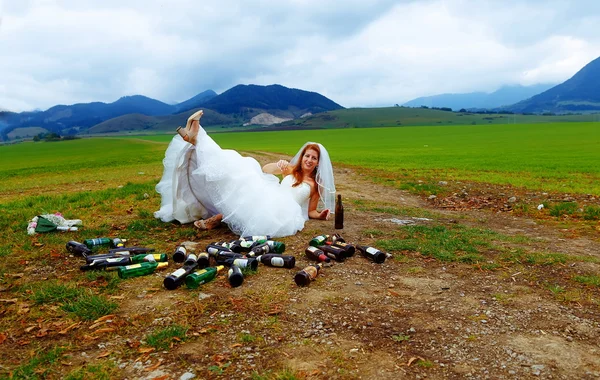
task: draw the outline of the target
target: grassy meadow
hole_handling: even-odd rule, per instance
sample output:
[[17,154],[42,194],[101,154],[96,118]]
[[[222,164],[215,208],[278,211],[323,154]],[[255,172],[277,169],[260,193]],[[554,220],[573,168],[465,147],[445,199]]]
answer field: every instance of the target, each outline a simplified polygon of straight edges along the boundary
[[[122,281],[112,272],[81,272],[64,248],[65,241],[104,236],[123,236],[140,246],[156,247],[157,251],[168,252],[181,241],[214,238],[212,234],[155,220],[152,213],[160,207],[160,198],[153,188],[161,177],[164,152],[172,135],[83,139],[48,143],[44,142],[0,146],[0,232],[0,363],[0,378],[119,378],[120,370],[113,364],[121,360],[146,360],[152,351],[165,352],[187,339],[202,349],[206,337],[224,340],[223,347],[254,345],[264,351],[278,347],[259,337],[288,330],[272,305],[283,304],[290,297],[279,276],[273,282],[282,288],[248,289],[249,304],[229,297],[200,301],[186,293],[173,293],[160,305],[161,278]],[[463,180],[512,185],[532,190],[563,193],[600,194],[600,123],[560,123],[481,126],[442,126],[237,133],[218,133],[212,136],[222,147],[245,151],[271,151],[289,157],[307,140],[321,142],[327,147],[334,163],[356,169],[392,186],[402,187],[402,183],[420,181]],[[490,245],[490,240],[502,240],[493,232],[458,226],[416,226],[391,231],[367,230],[359,232],[377,239],[377,245],[392,252],[420,252],[411,256],[398,254],[395,263],[410,272],[424,271],[422,257],[465,263],[487,270],[510,267],[511,273],[527,272],[526,263],[543,269],[531,270],[531,283],[539,282],[537,277],[548,265],[589,260],[553,253],[536,253]],[[26,235],[27,222],[37,214],[60,212],[68,219],[83,219],[85,227],[74,233]],[[580,287],[598,287],[598,273],[584,274],[574,279],[553,279],[547,284],[566,302],[588,300]],[[215,377],[227,370],[227,360],[194,353],[196,359],[217,362],[204,371]],[[288,368],[264,361],[265,378],[300,378],[288,374]],[[351,358],[341,356],[334,346],[325,356],[336,369],[339,363],[352,363]],[[348,207],[368,208],[367,212],[380,212],[382,205],[349,200]],[[226,333],[233,325],[247,329],[233,342]],[[305,339],[304,344],[313,351],[329,349]],[[156,314],[168,315],[163,325],[156,324]],[[319,231],[313,227],[301,232],[307,236]],[[83,351],[94,352],[95,357],[80,357]],[[278,351],[264,357],[282,359]],[[387,342],[377,349],[388,351]],[[218,346],[208,338],[210,349]],[[385,214],[395,214],[392,205]],[[177,313],[168,312],[170,307],[177,307]],[[110,356],[114,361],[101,360]],[[405,210],[395,210],[405,216]]]

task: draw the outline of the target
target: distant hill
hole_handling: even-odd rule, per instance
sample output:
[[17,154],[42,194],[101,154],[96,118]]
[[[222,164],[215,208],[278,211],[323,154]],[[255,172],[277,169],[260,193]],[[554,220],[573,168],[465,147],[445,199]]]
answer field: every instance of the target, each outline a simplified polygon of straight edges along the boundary
[[558,113],[581,112],[596,112],[600,111],[600,57],[589,63],[568,80],[537,95],[507,107],[502,107],[502,109],[521,113]]
[[238,85],[220,95],[211,90],[205,91],[179,104],[171,105],[141,95],[127,96],[109,104],[98,102],[54,106],[45,111],[16,113],[0,112],[0,132],[5,139],[13,129],[37,127],[63,135],[98,133],[109,133],[121,131],[173,130],[179,125],[184,126],[190,113],[200,108],[206,110],[201,123],[206,126],[240,126],[251,121],[254,116],[261,114],[267,114],[262,120],[292,119],[307,114],[311,114],[344,108],[329,99],[317,93],[288,88],[278,85],[263,86],[253,85]]
[[320,94],[297,89],[293,89],[278,85],[261,86],[257,85],[238,85],[204,103],[203,108],[208,108],[223,114],[239,114],[246,121],[259,114],[265,112],[280,118],[296,118],[308,113],[316,113],[344,108],[343,107]]
[[212,90],[207,90],[187,100],[176,105],[176,112],[184,112],[193,109],[199,108],[205,103],[211,99],[217,96],[217,93]]
[[470,110],[477,109],[492,109],[515,103],[540,93],[552,87],[554,85],[546,84],[538,84],[530,86],[504,86],[497,90],[491,93],[480,92],[449,94],[443,94],[417,98],[403,104],[403,106],[414,107],[424,106],[441,108],[442,107],[448,107],[455,111],[462,109]]

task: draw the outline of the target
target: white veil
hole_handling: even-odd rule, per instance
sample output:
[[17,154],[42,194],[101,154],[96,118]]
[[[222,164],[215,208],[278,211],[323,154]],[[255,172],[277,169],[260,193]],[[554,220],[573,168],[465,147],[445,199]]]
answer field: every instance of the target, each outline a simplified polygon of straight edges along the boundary
[[322,207],[325,209],[329,209],[332,214],[335,212],[335,197],[336,191],[334,182],[333,169],[331,161],[328,153],[324,146],[319,143],[311,142],[305,143],[291,160],[290,163],[294,167],[300,159],[300,155],[306,146],[310,144],[318,145],[320,150],[319,162],[315,179],[318,186],[318,190]]

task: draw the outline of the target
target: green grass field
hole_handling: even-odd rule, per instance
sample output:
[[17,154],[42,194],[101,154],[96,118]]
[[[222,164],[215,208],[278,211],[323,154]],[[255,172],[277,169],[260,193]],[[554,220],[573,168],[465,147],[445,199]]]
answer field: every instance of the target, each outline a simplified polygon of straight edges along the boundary
[[[477,126],[435,126],[425,127],[336,129],[276,132],[222,133],[211,135],[222,147],[245,151],[262,151],[281,152],[283,157],[293,155],[301,144],[309,140],[320,142],[327,147],[334,163],[376,170],[403,178],[418,178],[440,180],[468,180],[498,184],[507,184],[528,189],[569,193],[600,194],[600,123],[556,123],[548,124]],[[160,175],[163,154],[171,135],[156,135],[137,138],[110,138],[86,139],[53,143],[27,143],[0,147],[0,194],[17,189],[24,190],[44,186],[107,180],[119,178],[137,182]]]

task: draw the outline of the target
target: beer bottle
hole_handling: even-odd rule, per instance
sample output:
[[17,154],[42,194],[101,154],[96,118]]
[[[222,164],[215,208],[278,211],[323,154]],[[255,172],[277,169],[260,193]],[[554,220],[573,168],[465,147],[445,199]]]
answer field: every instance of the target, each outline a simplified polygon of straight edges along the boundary
[[108,253],[121,252],[128,252],[132,255],[153,252],[156,250],[153,248],[139,247],[133,246],[131,247],[121,247],[109,249]]
[[187,258],[188,253],[187,252],[187,248],[183,245],[178,245],[173,254],[173,261],[177,263],[183,263]]
[[216,267],[209,267],[190,273],[185,279],[185,283],[187,288],[192,289],[196,289],[201,285],[211,281],[215,278],[220,271],[225,267],[221,265]]
[[345,261],[346,257],[345,251],[341,248],[329,245],[322,245],[318,247],[318,248],[324,252],[326,256],[327,256],[339,262],[341,262]]
[[216,257],[216,254],[217,256],[219,252],[234,253],[230,249],[220,245],[214,244],[208,244],[206,248],[206,252],[211,256]]
[[155,272],[156,270],[164,268],[168,266],[168,262],[158,262],[145,262],[124,266],[119,266],[117,270],[118,272],[118,276],[123,279],[141,276],[150,274]]
[[167,255],[163,253],[164,254],[143,254],[132,256],[126,255],[128,256],[103,257],[95,259],[85,265],[80,267],[81,270],[100,270],[104,269],[107,270],[116,269],[116,267],[129,265],[144,262],[154,262],[158,261],[163,262],[169,261]]
[[315,261],[329,263],[331,262],[331,260],[328,256],[327,257],[323,251],[316,247],[310,246],[308,246],[305,251],[306,256],[310,259]]
[[315,280],[320,271],[322,267],[322,264],[312,264],[306,267],[302,270],[296,273],[294,280],[297,285],[302,287],[309,285],[311,281]]
[[259,261],[263,264],[268,266],[275,267],[291,268],[295,267],[295,257],[290,255],[270,254],[263,254],[265,255],[258,256],[257,259]]
[[246,240],[237,240],[232,242],[232,245],[231,250],[234,252],[240,253],[245,252],[249,252],[251,251],[253,247],[257,246],[259,243],[258,241]]
[[110,245],[114,248],[123,247],[126,241],[125,239],[115,238],[113,240],[112,238]]
[[284,252],[286,247],[284,243],[282,242],[275,241],[271,240],[267,240],[266,243],[267,244],[269,245],[270,251],[268,252],[275,253],[282,253]]
[[117,252],[92,255],[88,255],[85,259],[87,264],[89,264],[96,260],[111,258],[122,257],[127,257],[134,256],[128,251],[117,251]]
[[181,285],[184,281],[186,276],[188,275],[196,269],[198,265],[197,258],[195,254],[190,253],[187,258],[182,267],[178,269],[169,275],[164,279],[163,283],[166,289],[171,290],[175,289]]
[[313,237],[308,244],[315,247],[318,247],[322,245],[325,245],[328,241],[330,236],[328,235],[321,235]]
[[111,243],[111,239],[106,237],[100,237],[102,238],[86,239],[83,242],[87,247],[91,249],[98,246],[110,245]]
[[355,253],[355,247],[352,245],[338,240],[331,244],[333,245],[331,246],[338,247],[344,250],[344,253],[346,257],[352,257]]
[[245,257],[242,254],[228,251],[218,251],[215,253],[210,255],[216,260],[217,264],[224,264],[224,262],[231,259],[241,258]]
[[217,264],[226,266],[230,267],[234,265],[240,268],[240,269],[244,268],[248,268],[253,271],[256,271],[258,267],[258,262],[257,258],[251,257],[245,258],[247,257],[234,257],[236,258],[231,258],[217,262]]
[[264,235],[260,236],[248,236],[240,237],[239,241],[240,240],[251,241],[262,243],[266,242],[266,241],[271,239],[271,236],[267,235]]
[[335,221],[334,225],[335,229],[343,229],[344,210],[341,197],[341,193],[337,195],[337,200],[335,208]]
[[209,267],[210,263],[210,258],[207,252],[199,252],[197,256],[198,268],[201,269],[208,267]]
[[228,280],[229,284],[233,287],[239,287],[243,282],[244,281],[244,277],[239,267],[235,265],[232,265],[229,270],[228,273]]
[[373,247],[367,246],[363,246],[357,245],[356,248],[360,251],[363,256],[379,264],[384,262],[387,256],[385,253]]
[[85,257],[92,254],[92,251],[85,244],[75,241],[68,241],[66,244],[66,248],[68,252]]
[[248,252],[248,256],[252,257],[256,257],[270,252],[270,247],[267,243],[263,243],[255,246]]
[[331,238],[332,243],[339,242],[345,242],[345,240],[339,233],[335,233]]

